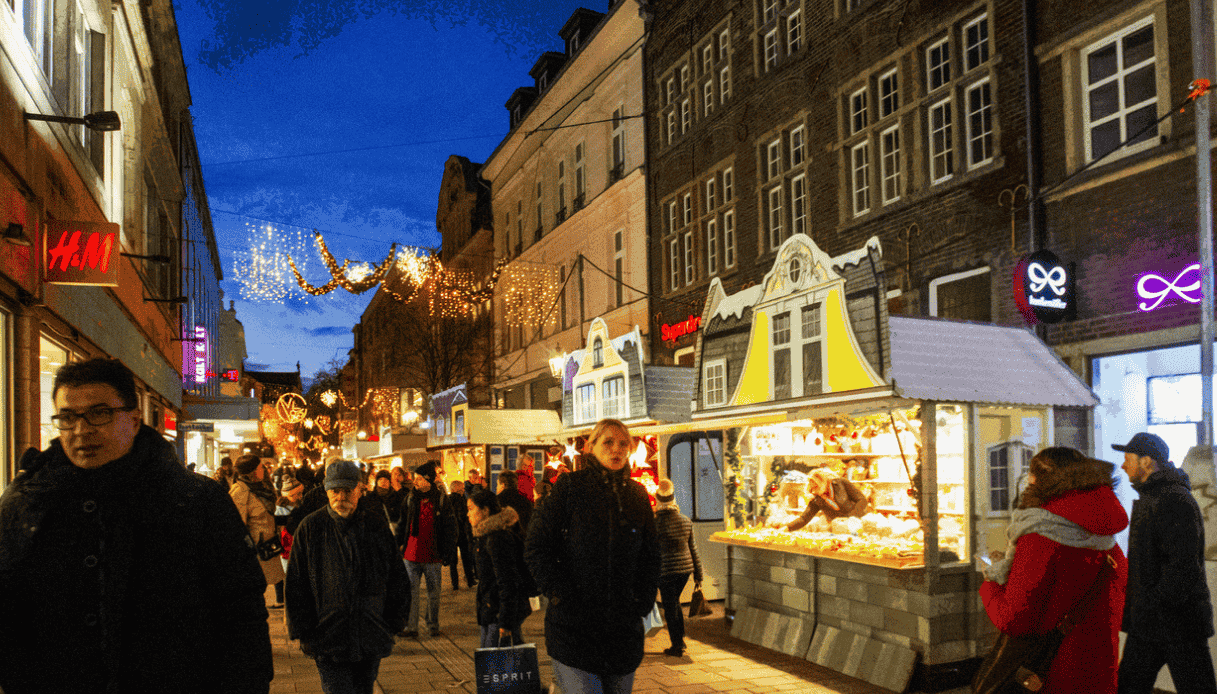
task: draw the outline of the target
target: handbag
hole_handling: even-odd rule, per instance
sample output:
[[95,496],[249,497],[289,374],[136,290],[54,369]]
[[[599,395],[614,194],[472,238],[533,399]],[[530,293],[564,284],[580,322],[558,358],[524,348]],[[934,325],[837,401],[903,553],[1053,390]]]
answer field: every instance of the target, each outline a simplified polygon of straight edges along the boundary
[[260,561],[267,561],[276,557],[280,556],[284,549],[279,535],[276,534],[255,544],[255,550]]
[[692,593],[689,608],[688,616],[691,618],[712,614],[712,610],[705,598],[702,590],[699,584]]
[[1079,618],[1089,610],[1098,595],[1098,589],[1107,573],[1115,570],[1115,560],[1109,555],[1105,555],[1106,562],[1088,591],[1061,620],[1056,627],[1044,634],[1033,634],[1018,636],[1000,633],[994,645],[982,662],[972,682],[972,687],[974,694],[1022,694],[1028,692],[1039,692],[1043,686],[1054,659],[1065,637],[1076,625]]
[[488,648],[477,648],[474,653],[476,680],[476,691],[480,694],[538,694],[542,692],[537,653],[535,644],[518,644],[506,647]]
[[645,637],[653,636],[663,629],[664,623],[660,610],[659,602],[654,603],[650,613],[642,618]]

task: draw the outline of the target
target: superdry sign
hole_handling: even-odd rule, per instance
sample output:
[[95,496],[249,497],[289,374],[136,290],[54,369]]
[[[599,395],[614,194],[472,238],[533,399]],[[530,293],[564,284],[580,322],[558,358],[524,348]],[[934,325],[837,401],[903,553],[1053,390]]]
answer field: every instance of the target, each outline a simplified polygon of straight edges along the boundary
[[59,284],[118,286],[119,225],[111,223],[74,222],[68,221],[48,221],[44,238],[46,246],[46,283]]
[[690,316],[685,320],[672,325],[666,324],[661,325],[661,337],[663,341],[674,341],[683,336],[695,332],[699,329],[701,321],[701,316]]

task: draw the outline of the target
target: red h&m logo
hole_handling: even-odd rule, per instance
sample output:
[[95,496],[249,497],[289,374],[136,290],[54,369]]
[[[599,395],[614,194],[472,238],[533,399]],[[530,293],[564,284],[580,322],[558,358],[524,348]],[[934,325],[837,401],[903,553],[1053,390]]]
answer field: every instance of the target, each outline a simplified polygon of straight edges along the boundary
[[119,224],[109,223],[51,221],[46,224],[45,242],[47,246],[45,283],[111,286],[118,286],[118,265],[116,261],[119,248]]

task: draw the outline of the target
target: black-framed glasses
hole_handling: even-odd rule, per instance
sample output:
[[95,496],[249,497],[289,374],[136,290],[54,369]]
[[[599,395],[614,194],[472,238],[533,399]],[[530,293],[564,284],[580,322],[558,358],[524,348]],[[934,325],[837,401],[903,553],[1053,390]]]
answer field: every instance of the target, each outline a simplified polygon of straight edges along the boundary
[[126,407],[114,408],[102,406],[91,408],[82,413],[64,412],[50,417],[51,422],[60,430],[69,430],[74,428],[81,419],[91,426],[102,426],[112,422],[117,412],[133,411],[135,407]]

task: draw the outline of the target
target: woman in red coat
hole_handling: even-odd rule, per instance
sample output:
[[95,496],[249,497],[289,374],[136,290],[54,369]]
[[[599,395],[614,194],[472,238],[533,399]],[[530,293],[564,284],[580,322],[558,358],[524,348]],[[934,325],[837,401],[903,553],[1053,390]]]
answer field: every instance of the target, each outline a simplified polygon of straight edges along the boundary
[[1007,533],[1013,549],[986,572],[980,593],[988,615],[1000,631],[1013,635],[1049,632],[1087,593],[1104,567],[1114,564],[1114,571],[1104,572],[1096,597],[1064,640],[1044,683],[1043,694],[1116,692],[1119,632],[1127,579],[1127,562],[1113,536],[1128,526],[1128,518],[1112,488],[1114,465],[1065,447],[1051,447],[1040,452],[1031,460],[1028,488],[1021,494]]

